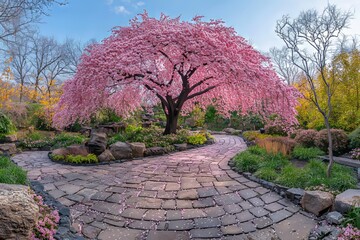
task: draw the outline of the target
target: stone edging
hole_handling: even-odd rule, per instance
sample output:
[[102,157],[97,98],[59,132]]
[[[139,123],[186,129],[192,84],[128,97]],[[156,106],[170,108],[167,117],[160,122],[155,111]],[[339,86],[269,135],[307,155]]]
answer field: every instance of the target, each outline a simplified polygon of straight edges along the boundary
[[78,233],[71,226],[71,217],[69,208],[65,206],[59,202],[44,190],[44,187],[40,182],[36,181],[30,181],[30,186],[33,191],[38,195],[42,196],[45,204],[53,208],[58,210],[60,218],[57,231],[54,237],[55,239],[60,240],[84,240],[84,238],[75,234]]
[[210,143],[206,143],[202,145],[188,145],[187,149],[183,150],[175,150],[164,154],[158,155],[153,155],[137,158],[125,159],[109,161],[109,162],[88,163],[81,163],[79,164],[66,162],[64,161],[54,161],[51,156],[51,151],[48,152],[48,156],[49,158],[52,162],[64,165],[77,166],[91,166],[108,165],[116,163],[121,163],[135,160],[141,160],[154,158],[159,156],[168,154],[168,155],[173,153],[178,152],[186,151],[201,148],[210,145],[214,144],[216,142],[212,142]]
[[[273,183],[256,177],[252,174],[248,172],[241,172],[237,169],[236,168],[233,159],[231,159],[228,164],[232,170],[238,173],[241,173],[244,177],[261,185],[265,188],[269,189],[277,193],[281,196],[288,199],[294,203],[298,205],[300,205],[300,201],[304,190],[299,188],[292,188],[286,187],[282,185]],[[296,190],[298,191],[292,191],[292,189]]]

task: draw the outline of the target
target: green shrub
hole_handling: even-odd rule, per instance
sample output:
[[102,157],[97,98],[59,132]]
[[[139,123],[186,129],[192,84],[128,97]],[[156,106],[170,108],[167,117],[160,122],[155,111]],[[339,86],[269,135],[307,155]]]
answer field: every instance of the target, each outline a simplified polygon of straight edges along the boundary
[[284,127],[277,125],[270,125],[272,126],[267,125],[266,127],[265,125],[265,133],[270,135],[283,136],[287,136],[287,132],[282,128]]
[[309,160],[317,157],[318,156],[326,154],[321,150],[320,149],[315,147],[311,147],[309,148],[300,146],[296,146],[293,150],[292,155],[293,158],[301,160]]
[[[348,137],[344,131],[340,129],[331,129],[331,133],[333,142],[333,151],[335,155],[339,155],[347,151],[348,147],[348,141],[349,141]],[[315,142],[317,147],[319,147],[322,151],[327,152],[328,150],[328,140],[327,131],[328,130],[324,129],[320,131],[317,134]]]
[[28,114],[30,117],[30,124],[39,130],[45,130],[45,131],[49,130],[53,130],[51,120],[51,118],[47,117],[46,110],[44,106],[44,105],[37,103],[33,103],[28,105]]
[[62,155],[51,154],[51,159],[55,161],[65,161],[65,157]]
[[245,151],[235,156],[234,160],[236,168],[243,172],[250,172],[252,173],[258,170],[262,160],[261,156],[256,155],[251,153],[247,151]]
[[12,122],[5,114],[0,112],[0,134],[10,134],[16,131],[16,127],[14,126]]
[[108,145],[115,144],[113,143],[120,142],[126,142],[127,140],[125,136],[123,134],[119,133],[115,135],[108,140]]
[[77,134],[62,133],[58,135],[57,135],[53,138],[48,137],[44,135],[39,132],[33,132],[20,142],[20,147],[27,148],[42,148],[47,147],[55,149],[57,148],[66,147],[75,144],[82,144],[87,139],[84,136]]
[[49,149],[52,145],[52,140],[49,138],[45,137],[45,138],[38,140],[33,140],[29,138],[24,139],[21,141],[20,142],[19,147],[24,148],[42,148],[49,147]]
[[348,136],[350,140],[350,148],[352,149],[356,148],[360,148],[360,127],[359,127],[356,129],[348,135]]
[[317,131],[312,129],[307,129],[309,130],[300,130],[296,133],[296,137],[294,138],[296,142],[304,147],[310,148],[315,146],[315,140],[317,135]]
[[52,148],[57,148],[66,147],[75,144],[81,144],[85,142],[86,141],[86,137],[82,136],[84,135],[76,134],[62,133],[60,134],[55,136],[51,141]]
[[174,148],[170,145],[182,143],[186,143],[189,135],[191,135],[189,131],[184,129],[180,130],[175,134],[163,135],[163,129],[155,127],[145,128],[135,127],[131,127],[124,133],[120,133],[116,135],[109,139],[108,144],[110,145],[114,143],[119,141],[124,142],[144,142],[146,147],[156,147],[154,146],[164,147],[170,150],[170,149]]
[[262,168],[261,168],[254,173],[255,176],[259,178],[263,179],[267,181],[273,181],[278,177],[278,173],[275,170],[275,169],[268,167],[264,167]]
[[114,110],[107,108],[103,108],[105,109],[101,109],[97,114],[96,118],[96,122],[100,124],[105,124],[110,123],[119,122],[123,119],[119,116],[118,116]]
[[0,183],[13,184],[20,184],[25,185],[27,182],[27,175],[26,171],[25,171],[12,162],[9,158],[5,157],[0,157]]
[[207,140],[206,136],[204,135],[206,134],[201,133],[198,133],[188,136],[187,141],[189,144],[197,145],[201,145],[205,144],[205,143]]
[[40,133],[42,132],[35,131],[27,135],[27,137],[29,140],[36,141],[44,139],[46,137],[42,134]]
[[64,161],[70,163],[80,164],[85,163],[98,163],[98,159],[97,159],[96,155],[92,154],[88,154],[87,156],[77,155],[67,155],[66,157],[59,155],[53,155],[51,156],[54,161]]

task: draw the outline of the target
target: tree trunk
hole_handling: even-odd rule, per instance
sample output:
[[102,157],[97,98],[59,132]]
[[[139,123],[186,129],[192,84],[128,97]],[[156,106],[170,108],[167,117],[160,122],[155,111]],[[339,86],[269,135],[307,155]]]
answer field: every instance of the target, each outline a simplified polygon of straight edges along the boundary
[[169,112],[166,116],[167,119],[166,124],[165,130],[163,134],[165,135],[172,134],[176,134],[178,118],[179,116],[179,112],[177,111],[172,111],[174,112]]
[[327,173],[326,171],[327,177],[329,177],[331,176],[331,171],[333,164],[334,160],[333,159],[333,144],[332,137],[330,129],[329,119],[326,116],[325,118],[325,122],[328,136],[328,140],[329,146],[328,145],[329,162],[327,169]]
[[23,98],[23,83],[21,83],[20,88],[20,104],[22,102]]

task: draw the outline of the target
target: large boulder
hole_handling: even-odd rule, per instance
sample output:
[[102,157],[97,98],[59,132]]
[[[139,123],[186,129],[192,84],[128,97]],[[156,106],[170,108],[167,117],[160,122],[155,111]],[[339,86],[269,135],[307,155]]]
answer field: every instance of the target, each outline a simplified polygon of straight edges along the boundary
[[152,148],[147,148],[145,151],[144,155],[146,156],[161,155],[162,155],[168,152],[166,150],[164,147],[150,147]]
[[181,144],[174,144],[175,150],[179,151],[183,151],[188,149],[187,143],[183,143]]
[[243,131],[232,128],[226,128],[222,130],[224,131],[224,132],[228,134],[234,135],[238,135],[242,133],[242,132]]
[[17,153],[17,149],[15,143],[3,143],[5,144],[0,144],[0,151],[4,153],[4,154],[11,155]]
[[16,185],[0,184],[0,239],[5,239],[9,240],[16,239],[29,239],[33,229],[37,221],[39,209],[32,196],[29,192],[28,187],[20,185]]
[[117,142],[113,144],[110,147],[111,154],[113,155],[115,159],[119,160],[120,159],[127,159],[132,158],[132,150],[129,144],[122,142]]
[[17,141],[17,135],[15,134],[11,134],[13,135],[8,135],[4,136],[4,139],[3,137],[2,142],[7,143],[13,143]]
[[69,153],[67,149],[68,148],[57,148],[59,149],[55,149],[50,152],[52,155],[56,155],[60,156],[60,155],[65,157],[65,156],[69,155]]
[[91,127],[87,127],[85,126],[81,128],[80,131],[81,134],[87,137],[90,137],[92,128]]
[[345,213],[351,209],[353,207],[360,207],[360,190],[358,189],[349,189],[336,196],[335,201],[335,205],[334,203],[335,210],[341,213]]
[[87,156],[89,153],[89,148],[83,145],[72,145],[64,148],[62,148],[56,149],[52,151],[51,150],[51,154],[56,155],[60,155],[65,157],[66,156],[71,155],[75,155]]
[[132,142],[134,143],[129,143],[130,147],[132,151],[132,156],[135,158],[139,157],[143,157],[144,155],[144,154],[146,147],[144,143],[138,142]]
[[66,148],[68,152],[68,154],[72,155],[76,155],[87,156],[89,154],[89,150],[88,147],[87,147],[83,145],[73,145],[66,147]]
[[115,158],[112,154],[110,150],[106,149],[103,153],[101,153],[98,157],[99,162],[109,162],[115,160]]
[[318,216],[325,212],[327,210],[331,208],[334,200],[334,196],[330,193],[321,191],[305,191],[304,194],[303,198],[301,200],[301,205],[305,210],[314,214]]
[[99,155],[103,152],[105,151],[107,144],[107,137],[106,133],[98,132],[95,132],[91,133],[90,139],[87,144],[87,145],[89,149],[90,153],[94,153],[95,155]]

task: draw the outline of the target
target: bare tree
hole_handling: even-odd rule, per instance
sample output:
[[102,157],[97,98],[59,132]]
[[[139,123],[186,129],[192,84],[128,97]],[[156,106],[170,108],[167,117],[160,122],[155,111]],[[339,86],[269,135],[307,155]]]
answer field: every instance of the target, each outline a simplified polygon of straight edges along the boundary
[[64,48],[66,59],[66,65],[67,65],[65,70],[67,74],[71,76],[72,75],[76,73],[77,65],[79,64],[81,56],[86,46],[80,42],[78,42],[72,39],[67,39],[64,44]]
[[48,61],[49,63],[42,72],[42,75],[45,81],[45,85],[46,89],[49,99],[53,96],[51,94],[53,87],[61,83],[61,76],[65,74],[66,74],[67,61],[66,58],[66,50],[64,46],[65,45],[62,45],[58,44],[56,48],[55,46],[51,51],[48,56]]
[[20,32],[31,23],[39,20],[40,16],[46,13],[48,7],[55,3],[62,5],[66,3],[62,1],[52,0],[0,0],[0,41],[3,42],[15,41],[11,37]]
[[34,84],[35,92],[33,100],[36,101],[38,93],[41,89],[41,80],[45,79],[45,83],[48,87],[50,83],[51,84],[50,80],[60,75],[64,69],[64,52],[60,48],[58,43],[52,38],[44,37],[39,37],[37,36],[32,39],[32,43],[33,47],[32,49],[33,53],[31,59],[33,83]]
[[274,47],[270,49],[269,54],[273,62],[277,72],[287,83],[288,85],[292,85],[293,84],[299,79],[300,71],[298,67],[293,63],[292,58],[290,51],[287,47],[284,47],[280,49]]
[[[352,16],[352,12],[343,12],[334,5],[329,5],[321,12],[314,10],[308,10],[302,13],[295,19],[291,20],[289,16],[285,16],[277,22],[276,28],[276,32],[281,39],[285,42],[286,46],[290,51],[292,61],[303,73],[311,90],[311,94],[309,99],[316,107],[323,117],[328,134],[329,148],[329,162],[327,170],[327,176],[330,176],[333,163],[333,145],[329,121],[332,111],[331,98],[333,94],[334,86],[334,82],[331,77],[327,74],[326,69],[328,64],[332,58],[331,53],[335,45],[333,40],[338,39],[343,29],[347,27]],[[324,84],[327,97],[326,105],[321,104],[315,83],[318,76]],[[314,69],[316,73],[314,75]]]
[[30,72],[32,68],[29,59],[32,52],[32,46],[30,45],[30,41],[29,37],[21,35],[19,37],[17,34],[13,37],[15,42],[7,42],[7,51],[10,56],[11,60],[10,64],[14,77],[15,81],[20,84],[20,88],[19,101],[22,102],[24,95],[24,86],[29,83]]
[[72,40],[74,39],[67,39],[64,44],[65,55],[66,59],[66,66],[67,64],[65,71],[68,77],[70,77],[76,73],[76,71],[77,67],[81,60],[81,57],[87,47],[97,42],[96,41],[95,39],[92,39],[85,43],[85,44],[78,41]]

